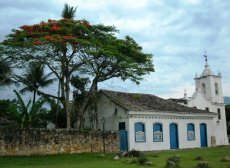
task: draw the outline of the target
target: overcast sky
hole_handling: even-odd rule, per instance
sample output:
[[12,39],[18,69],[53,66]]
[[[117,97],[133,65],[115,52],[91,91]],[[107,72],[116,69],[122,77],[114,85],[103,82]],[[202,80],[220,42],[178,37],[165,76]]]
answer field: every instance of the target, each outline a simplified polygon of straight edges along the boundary
[[[99,88],[129,92],[150,93],[166,98],[173,97],[182,97],[186,88],[189,97],[195,91],[194,78],[196,73],[201,74],[204,68],[204,50],[207,50],[208,62],[212,70],[216,75],[219,70],[222,74],[223,91],[225,96],[230,96],[230,55],[230,3],[226,0],[129,0],[0,0],[0,42],[4,39],[6,35],[10,33],[11,29],[27,24],[29,25],[34,24],[51,19],[59,19],[65,2],[72,6],[78,6],[76,19],[85,19],[94,24],[102,23],[106,25],[115,25],[120,32],[118,37],[122,38],[126,35],[133,37],[143,48],[145,52],[154,54],[153,61],[155,68],[155,72],[145,76],[144,80],[138,86],[129,81],[123,82],[117,79],[113,79],[101,84]],[[10,95],[9,89],[6,95]]]

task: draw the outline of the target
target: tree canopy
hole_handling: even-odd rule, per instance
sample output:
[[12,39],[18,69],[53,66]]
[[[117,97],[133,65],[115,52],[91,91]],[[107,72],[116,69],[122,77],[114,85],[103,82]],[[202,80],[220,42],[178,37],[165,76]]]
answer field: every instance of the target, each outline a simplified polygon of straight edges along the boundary
[[46,96],[52,97],[60,100],[67,115],[67,128],[70,128],[70,119],[71,115],[70,100],[70,80],[72,76],[76,74],[84,76],[90,79],[91,81],[87,95],[80,110],[81,116],[83,116],[88,104],[97,91],[97,84],[104,81],[115,77],[124,80],[129,79],[138,84],[142,79],[143,75],[147,74],[154,71],[152,60],[152,55],[143,52],[142,47],[137,44],[131,37],[127,36],[122,40],[115,36],[118,31],[115,27],[102,25],[103,24],[93,25],[85,20],[74,20],[71,18],[66,17],[59,20],[49,20],[46,22],[41,22],[38,24],[21,26],[18,30],[13,30],[11,34],[8,35],[6,40],[1,43],[5,55],[19,62],[21,66],[29,63],[35,61],[45,65],[49,68],[49,71],[53,72],[59,81],[61,88],[61,92],[60,96],[52,95],[43,92],[34,87],[37,92]]

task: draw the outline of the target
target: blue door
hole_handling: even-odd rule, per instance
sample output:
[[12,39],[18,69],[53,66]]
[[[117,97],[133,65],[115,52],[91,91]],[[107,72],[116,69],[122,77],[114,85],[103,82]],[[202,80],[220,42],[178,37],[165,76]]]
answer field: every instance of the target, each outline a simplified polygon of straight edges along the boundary
[[120,143],[120,150],[123,151],[127,151],[128,150],[127,135],[127,131],[125,130],[121,130],[119,131]]
[[207,128],[205,123],[201,123],[203,124],[200,124],[200,139],[201,147],[207,147]]
[[178,149],[179,148],[178,137],[178,128],[177,124],[173,123],[171,123],[170,126],[170,148],[173,149]]

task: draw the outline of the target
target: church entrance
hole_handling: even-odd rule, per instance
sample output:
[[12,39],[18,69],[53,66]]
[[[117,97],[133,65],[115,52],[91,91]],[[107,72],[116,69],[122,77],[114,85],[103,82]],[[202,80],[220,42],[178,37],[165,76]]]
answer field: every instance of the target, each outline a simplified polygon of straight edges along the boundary
[[170,126],[170,148],[173,149],[178,149],[179,148],[178,137],[178,127],[176,123],[171,123]]
[[200,124],[200,139],[201,147],[207,147],[207,128],[205,123],[201,123],[203,124]]

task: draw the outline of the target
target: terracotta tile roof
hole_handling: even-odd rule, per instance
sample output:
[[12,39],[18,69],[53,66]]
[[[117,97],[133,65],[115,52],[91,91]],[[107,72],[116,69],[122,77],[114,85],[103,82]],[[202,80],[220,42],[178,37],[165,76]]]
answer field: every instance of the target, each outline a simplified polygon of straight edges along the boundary
[[133,93],[118,92],[106,90],[100,90],[99,94],[100,93],[102,93],[105,95],[111,100],[118,105],[130,111],[144,111],[148,112],[149,111],[160,112],[164,112],[183,113],[189,113],[193,114],[194,113],[211,114],[215,115],[215,113],[209,112],[204,110],[196,109],[178,104],[176,102],[169,100],[163,99],[154,95],[147,94]]

